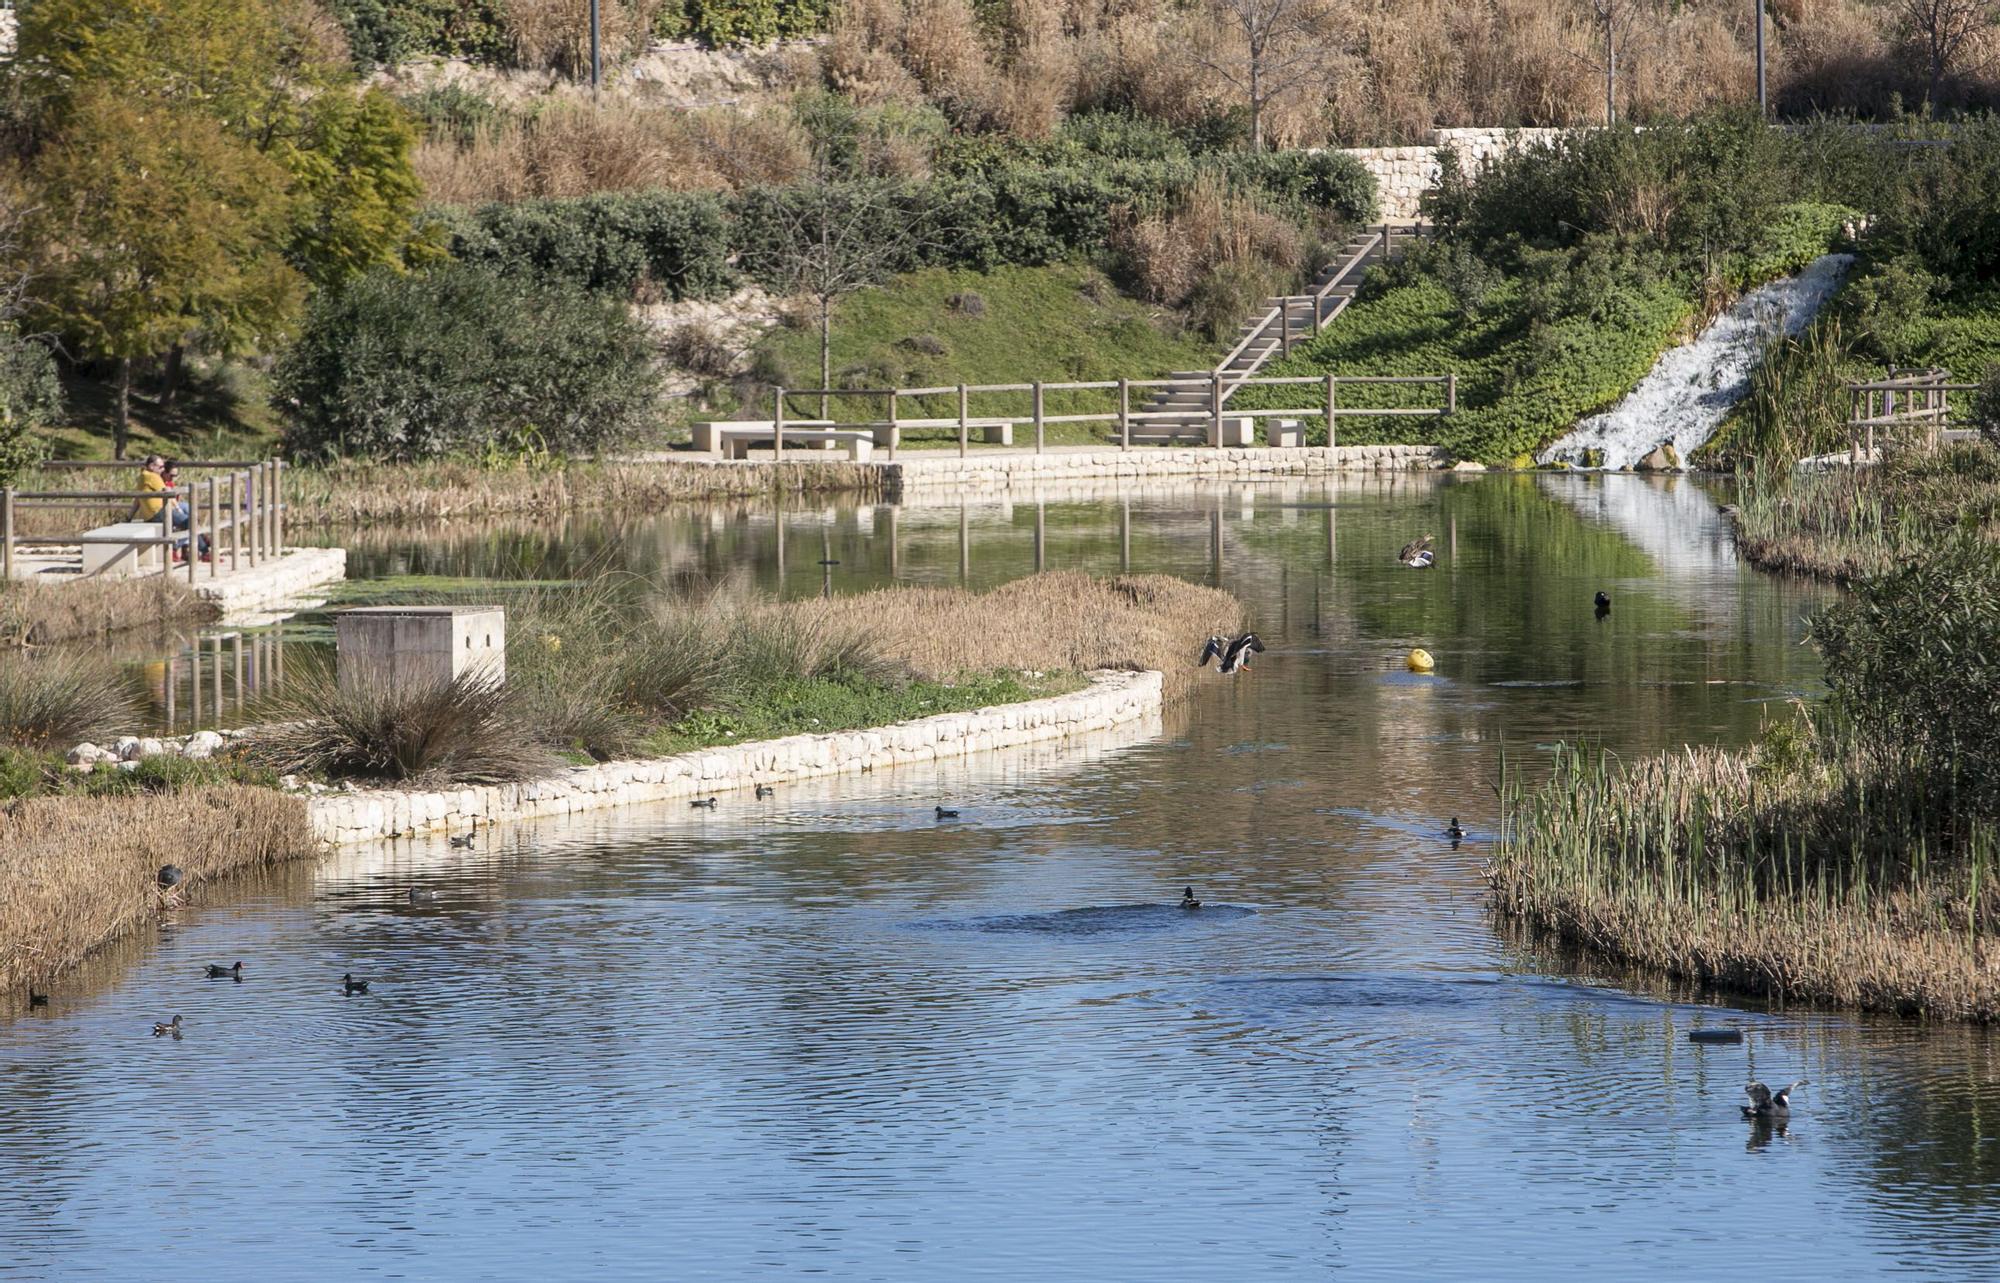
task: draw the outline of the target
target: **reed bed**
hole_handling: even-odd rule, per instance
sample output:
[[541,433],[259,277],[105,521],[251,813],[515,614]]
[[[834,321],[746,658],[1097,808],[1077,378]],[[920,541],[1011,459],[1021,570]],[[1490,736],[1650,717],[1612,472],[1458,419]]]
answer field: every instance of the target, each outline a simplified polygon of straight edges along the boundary
[[2000,453],[1981,443],[1965,442],[1930,451],[1911,449],[1892,451],[1880,466],[1797,475],[1755,469],[1746,474],[1735,519],[1737,543],[1745,558],[1762,569],[1852,583],[1889,571],[1926,553],[1948,534],[1969,529],[2000,540]]
[[428,521],[501,516],[554,516],[585,508],[612,508],[624,511],[656,511],[667,504],[708,499],[815,493],[880,494],[880,470],[846,462],[788,462],[778,465],[742,466],[687,460],[640,462],[573,463],[554,467],[511,466],[492,468],[469,462],[443,462],[406,465],[352,462],[294,469],[287,474],[288,520],[294,524],[349,524],[388,521]]
[[1185,693],[1199,672],[1194,661],[1206,636],[1233,632],[1243,624],[1243,606],[1226,592],[1164,576],[1093,577],[1079,572],[1049,572],[1017,580],[982,594],[947,588],[892,588],[847,597],[792,603],[777,608],[811,621],[819,628],[868,636],[881,655],[908,665],[919,674],[942,679],[959,672],[1007,668],[1036,670],[1153,669],[1165,672],[1169,698]]
[[211,621],[220,615],[216,604],[200,600],[184,582],[164,575],[122,580],[71,580],[47,583],[19,582],[0,585],[0,647],[38,646],[82,638],[96,638],[135,628],[181,627]]
[[315,853],[303,799],[260,787],[223,785],[152,795],[120,796],[64,795],[17,800],[0,812],[0,992],[15,996],[23,986],[75,965],[94,949],[153,920],[163,904],[156,882],[159,866],[170,861],[183,869],[182,897],[229,874]]
[[1489,874],[1497,912],[1610,959],[1735,992],[1908,1014],[1989,1022],[2000,1016],[2000,974],[1988,947],[2000,905],[1993,886],[2000,835],[1989,821],[1965,818],[1938,795],[1949,792],[1921,764],[1853,739],[1839,746],[1808,725],[1774,732],[1754,754],[1692,749],[1625,766],[1590,750],[1559,749],[1552,780],[1540,789],[1505,786],[1506,831]]

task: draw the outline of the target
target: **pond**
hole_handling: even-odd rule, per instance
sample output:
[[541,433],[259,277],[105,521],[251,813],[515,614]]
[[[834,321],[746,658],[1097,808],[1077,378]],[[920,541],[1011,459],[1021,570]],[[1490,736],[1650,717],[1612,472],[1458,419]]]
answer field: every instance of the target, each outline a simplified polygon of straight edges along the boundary
[[[1963,1278],[2000,1271],[2000,1067],[1983,1032],[1718,1002],[1553,955],[1498,931],[1481,904],[1500,771],[1539,772],[1555,739],[1586,736],[1626,755],[1687,743],[1741,743],[1819,681],[1801,626],[1820,594],[1739,567],[1708,491],[1686,479],[1402,476],[1032,503],[790,510],[751,509],[359,544],[355,564],[373,575],[567,577],[610,566],[686,576],[740,573],[794,595],[898,581],[995,583],[1043,565],[1215,577],[1243,598],[1270,647],[1251,674],[1208,682],[1153,735],[728,798],[715,813],[654,807],[510,829],[455,852],[441,839],[276,871],[67,977],[49,1009],[0,1020],[0,1278],[514,1277],[1155,1279],[1604,1275]],[[1741,1087],[1810,1078],[1782,1132],[1739,1120]],[[1421,532],[1439,536],[1436,570],[1401,569],[1394,550]],[[1743,1045],[1692,1046],[1688,1029],[1738,1021]],[[1438,657],[1436,678],[1410,676],[1401,656],[1419,644]],[[201,964],[243,959],[242,983],[200,981]],[[180,1013],[186,1037],[154,1040],[150,1023]],[[366,996],[340,993],[347,971],[371,978]],[[1190,883],[1206,907],[1170,908]]]

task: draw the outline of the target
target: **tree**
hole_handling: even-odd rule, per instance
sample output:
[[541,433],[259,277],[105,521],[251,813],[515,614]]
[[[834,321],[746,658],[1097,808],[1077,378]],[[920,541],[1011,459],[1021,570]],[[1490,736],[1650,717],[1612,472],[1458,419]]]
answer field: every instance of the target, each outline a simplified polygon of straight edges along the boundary
[[41,204],[30,224],[36,271],[30,312],[86,355],[118,363],[118,404],[113,453],[122,458],[129,433],[132,363],[198,337],[220,351],[262,348],[286,333],[302,298],[303,281],[282,254],[293,207],[281,170],[254,150],[228,136],[206,115],[94,91],[75,100],[65,130],[39,157],[31,173]]
[[1263,151],[1266,109],[1329,70],[1331,54],[1339,48],[1339,33],[1328,0],[1205,0],[1206,6],[1225,42],[1198,52],[1198,59],[1244,96],[1249,112],[1251,149]]
[[1971,69],[1965,65],[1970,56],[1982,63],[1992,60],[1984,38],[2000,25],[2000,0],[1897,0],[1897,16],[1907,38],[1915,45],[1925,61],[1927,98],[1935,107],[1945,77],[1952,72]]
[[0,262],[9,265],[0,276],[0,484],[10,484],[20,471],[41,461],[46,444],[39,434],[60,412],[62,399],[53,356],[46,342],[20,333],[20,320],[25,306],[29,275],[21,266],[21,248],[27,215],[22,188],[10,178],[0,184]]

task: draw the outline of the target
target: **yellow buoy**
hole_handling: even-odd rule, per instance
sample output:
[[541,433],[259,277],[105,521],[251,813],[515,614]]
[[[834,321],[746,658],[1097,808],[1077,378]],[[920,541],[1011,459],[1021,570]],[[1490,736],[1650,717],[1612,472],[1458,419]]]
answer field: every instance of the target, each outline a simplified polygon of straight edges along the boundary
[[1410,650],[1406,658],[1406,664],[1409,670],[1414,673],[1430,673],[1434,671],[1435,665],[1434,659],[1429,652],[1421,648]]

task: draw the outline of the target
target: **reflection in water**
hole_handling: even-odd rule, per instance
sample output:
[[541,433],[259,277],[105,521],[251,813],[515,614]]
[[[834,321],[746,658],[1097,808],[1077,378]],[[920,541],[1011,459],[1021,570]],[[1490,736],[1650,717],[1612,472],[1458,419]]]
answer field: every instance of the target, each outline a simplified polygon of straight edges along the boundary
[[[1585,734],[1619,753],[1748,738],[1773,706],[1818,682],[1799,622],[1821,595],[1682,548],[1712,538],[1713,508],[1639,478],[1393,478],[1003,504],[752,509],[378,543],[355,552],[367,573],[574,577],[611,563],[662,577],[742,574],[794,596],[896,581],[989,585],[1043,565],[1220,577],[1271,647],[1252,674],[1205,685],[1155,733],[1125,744],[814,782],[704,812],[677,805],[513,827],[459,852],[441,838],[344,852],[318,869],[288,869],[56,983],[52,1009],[0,1022],[0,1278],[132,1278],[240,1279],[305,1276],[521,1277],[546,1260],[597,1277],[1067,1278],[1596,1277],[1975,1277],[2000,1272],[2000,1071],[1986,1033],[1800,1011],[1740,1009],[1538,950],[1493,929],[1478,872],[1493,837],[1498,770],[1540,771],[1548,742]],[[1739,1118],[1745,1082],[1813,1080],[1783,1131]],[[1394,551],[1427,530],[1445,552],[1433,572],[1403,571]],[[243,957],[244,983],[207,985],[198,964]],[[1732,1021],[1743,1044],[1690,1044],[1687,1031]],[[937,824],[936,797],[963,799],[976,823]],[[1402,671],[1413,645],[1438,656],[1437,678]],[[154,1041],[149,1024],[180,1012],[187,1037]],[[344,971],[373,979],[366,998],[339,995]],[[1173,907],[1190,882],[1210,908]]]

